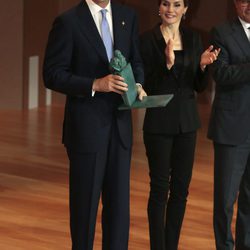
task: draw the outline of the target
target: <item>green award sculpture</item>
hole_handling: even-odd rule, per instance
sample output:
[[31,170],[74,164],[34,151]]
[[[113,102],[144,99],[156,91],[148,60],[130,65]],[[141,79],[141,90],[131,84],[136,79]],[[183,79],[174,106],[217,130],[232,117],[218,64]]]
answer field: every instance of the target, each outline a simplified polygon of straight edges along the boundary
[[132,69],[130,63],[127,63],[125,58],[119,50],[115,50],[114,55],[110,62],[110,69],[112,74],[120,75],[128,85],[128,91],[124,92],[122,95],[123,101],[124,103],[117,108],[121,110],[125,109],[140,108],[145,108],[162,107],[166,106],[168,102],[172,99],[173,95],[174,94],[163,95],[147,96],[143,97],[142,101],[137,99],[137,88]]

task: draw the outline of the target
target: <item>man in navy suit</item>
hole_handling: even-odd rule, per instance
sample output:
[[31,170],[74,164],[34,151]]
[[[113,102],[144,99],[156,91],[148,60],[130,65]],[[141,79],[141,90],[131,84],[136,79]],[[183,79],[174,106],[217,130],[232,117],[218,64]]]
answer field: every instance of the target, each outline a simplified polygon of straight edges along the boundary
[[[137,18],[134,11],[122,5],[114,3],[108,0],[86,0],[56,18],[49,36],[45,57],[43,74],[46,87],[67,95],[63,128],[63,142],[66,148],[70,163],[70,223],[72,243],[72,250],[89,250],[93,249],[94,236],[97,212],[100,196],[102,196],[102,222],[103,236],[102,245],[104,250],[127,250],[129,233],[129,180],[132,138],[131,111],[120,111],[116,108],[122,103],[121,94],[128,89],[121,76],[109,74],[109,51],[105,48],[104,36],[110,32],[113,48],[120,50],[127,60],[132,66],[136,82],[143,83],[143,69],[137,46],[138,36]],[[106,24],[109,28],[109,32],[101,30],[103,20],[102,9],[106,9]],[[138,83],[138,91],[139,99],[146,95],[142,87]]]
[[216,82],[216,90],[208,133],[208,137],[213,140],[214,146],[214,228],[217,250],[234,250],[234,242],[231,230],[231,225],[234,205],[238,196],[238,208],[236,224],[235,250],[250,250],[250,40],[250,0],[234,0],[238,18],[232,22],[221,25],[215,28],[212,33],[213,39],[213,44],[221,49],[218,59],[212,66],[212,70],[213,76]]

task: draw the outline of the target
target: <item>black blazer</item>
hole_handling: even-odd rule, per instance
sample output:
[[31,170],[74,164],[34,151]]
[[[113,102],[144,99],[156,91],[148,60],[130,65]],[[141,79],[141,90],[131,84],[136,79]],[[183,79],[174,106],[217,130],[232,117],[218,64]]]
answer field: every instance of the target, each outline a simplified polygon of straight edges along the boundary
[[[63,133],[63,142],[67,147],[85,151],[95,151],[102,140],[102,129],[109,125],[115,120],[117,123],[121,140],[125,147],[130,147],[132,142],[131,111],[118,111],[117,107],[122,101],[121,96],[115,93],[104,93],[96,92],[94,97],[92,97],[92,85],[95,78],[100,78],[110,73],[109,68],[109,64],[104,45],[95,24],[88,7],[84,0],[80,4],[56,18],[49,36],[45,57],[43,74],[46,87],[67,95],[65,110]],[[134,11],[122,5],[111,2],[113,22],[114,44],[114,49],[119,49],[126,58],[127,61],[131,63],[134,73],[136,81],[142,83],[143,81],[143,69],[138,47],[138,35],[137,19]]]
[[185,28],[181,28],[181,32],[184,52],[184,63],[183,70],[179,77],[175,75],[175,65],[169,71],[166,67],[165,50],[166,44],[160,30],[160,25],[157,25],[156,27],[142,35],[140,40],[141,42],[141,54],[144,62],[145,80],[145,85],[144,87],[148,95],[174,94],[174,97],[166,107],[162,108],[157,108],[147,109],[146,112],[143,128],[144,132],[174,134],[181,132],[179,131],[186,132],[194,131],[200,126],[200,122],[195,97],[195,91],[199,92],[205,89],[207,82],[206,74],[200,70],[200,57],[203,51],[203,50],[200,38],[197,34],[190,30]]
[[241,143],[246,139],[250,132],[250,44],[245,33],[240,21],[237,19],[232,22],[221,25],[212,30],[212,42],[216,47],[220,47],[221,49],[218,59],[211,67],[213,76],[216,84],[215,98],[213,104],[208,133],[208,137],[218,143],[233,145],[237,145]]

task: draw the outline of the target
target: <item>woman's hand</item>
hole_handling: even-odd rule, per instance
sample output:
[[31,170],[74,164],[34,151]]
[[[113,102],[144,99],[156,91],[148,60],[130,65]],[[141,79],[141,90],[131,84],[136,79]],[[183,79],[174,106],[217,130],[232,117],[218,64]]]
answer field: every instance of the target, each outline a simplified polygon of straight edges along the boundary
[[220,48],[218,49],[213,50],[214,46],[212,45],[210,45],[208,49],[204,51],[202,55],[201,54],[200,66],[203,71],[205,69],[207,65],[212,64],[216,59],[217,61],[217,58],[219,54],[221,49]]
[[168,41],[165,49],[166,63],[167,68],[170,70],[174,64],[175,60],[174,47],[174,41],[171,37]]

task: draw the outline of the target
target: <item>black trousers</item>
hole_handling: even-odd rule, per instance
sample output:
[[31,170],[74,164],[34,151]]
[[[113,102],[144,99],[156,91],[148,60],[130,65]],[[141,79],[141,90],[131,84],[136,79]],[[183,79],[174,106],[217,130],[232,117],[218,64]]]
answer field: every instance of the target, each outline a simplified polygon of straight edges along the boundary
[[73,151],[68,148],[67,151],[70,162],[70,223],[72,243],[72,250],[92,250],[93,246],[97,213],[100,196],[102,196],[102,250],[128,250],[129,226],[129,188],[130,168],[131,148],[127,149],[123,147],[120,140],[116,124],[114,121],[112,126],[105,128],[102,134],[102,144],[97,152],[81,152]]
[[[214,173],[214,230],[217,250],[233,250],[235,245],[236,250],[250,250],[250,136],[245,143],[237,146],[233,146],[214,143],[215,164]],[[234,209],[234,205],[237,199],[238,196],[238,206],[236,224],[235,244],[234,241],[231,229],[232,219]]]
[[144,141],[149,164],[150,176],[150,193],[148,203],[148,216],[150,236],[150,242],[151,250],[177,250],[180,233],[185,211],[189,185],[191,180],[194,158],[196,139],[196,132],[192,132],[188,133],[182,133],[175,135],[154,134],[144,133]]

